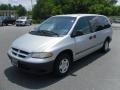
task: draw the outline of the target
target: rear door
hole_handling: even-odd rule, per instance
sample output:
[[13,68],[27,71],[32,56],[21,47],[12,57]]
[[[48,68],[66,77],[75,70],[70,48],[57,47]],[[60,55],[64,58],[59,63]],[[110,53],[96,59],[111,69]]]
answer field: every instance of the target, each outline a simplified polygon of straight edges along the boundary
[[11,24],[11,17],[9,15],[7,18],[7,23],[10,24]]
[[105,17],[101,16],[96,16],[94,17],[93,17],[90,19],[89,20],[91,27],[94,33],[93,32],[94,35],[93,36],[95,47],[95,49],[97,49],[101,47],[102,47],[102,46],[104,42],[106,37],[106,33],[104,33],[108,31],[107,28],[108,30],[111,26],[107,19]]

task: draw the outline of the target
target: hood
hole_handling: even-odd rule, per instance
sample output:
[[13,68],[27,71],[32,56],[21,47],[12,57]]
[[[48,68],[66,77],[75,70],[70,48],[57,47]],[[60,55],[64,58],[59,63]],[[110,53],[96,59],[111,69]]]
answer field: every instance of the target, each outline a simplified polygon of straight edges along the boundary
[[26,21],[26,19],[18,19],[15,21]]
[[29,34],[26,34],[22,36],[14,41],[11,47],[12,47],[22,50],[30,52],[42,52],[51,47],[55,45],[61,41],[63,37],[52,37],[42,36],[32,35],[28,33]]

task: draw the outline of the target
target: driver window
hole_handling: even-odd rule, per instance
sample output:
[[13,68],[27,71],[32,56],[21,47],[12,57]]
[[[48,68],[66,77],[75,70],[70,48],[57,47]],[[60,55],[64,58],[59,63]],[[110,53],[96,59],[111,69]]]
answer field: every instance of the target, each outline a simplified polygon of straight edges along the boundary
[[84,35],[87,34],[91,33],[90,26],[88,20],[86,18],[88,17],[83,17],[79,19],[74,29],[75,32],[78,31],[82,32]]

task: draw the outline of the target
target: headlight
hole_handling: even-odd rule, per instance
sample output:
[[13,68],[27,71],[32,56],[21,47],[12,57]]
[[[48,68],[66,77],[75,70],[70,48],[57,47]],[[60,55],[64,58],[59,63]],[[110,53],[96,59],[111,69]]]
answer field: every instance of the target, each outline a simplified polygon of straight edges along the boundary
[[21,22],[24,24],[27,22],[23,21]]
[[40,59],[52,57],[54,55],[52,53],[46,52],[38,52],[40,53],[36,52],[31,54],[32,58],[40,58]]

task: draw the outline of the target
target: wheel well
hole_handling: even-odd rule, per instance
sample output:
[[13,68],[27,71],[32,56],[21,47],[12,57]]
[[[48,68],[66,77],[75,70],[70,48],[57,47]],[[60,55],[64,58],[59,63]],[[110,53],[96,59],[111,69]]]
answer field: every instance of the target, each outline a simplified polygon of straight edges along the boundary
[[65,50],[59,53],[57,57],[62,54],[68,54],[73,62],[73,51],[69,49],[68,49],[66,50]]
[[109,38],[108,36],[105,41],[108,40],[110,43],[111,39],[110,36]]

